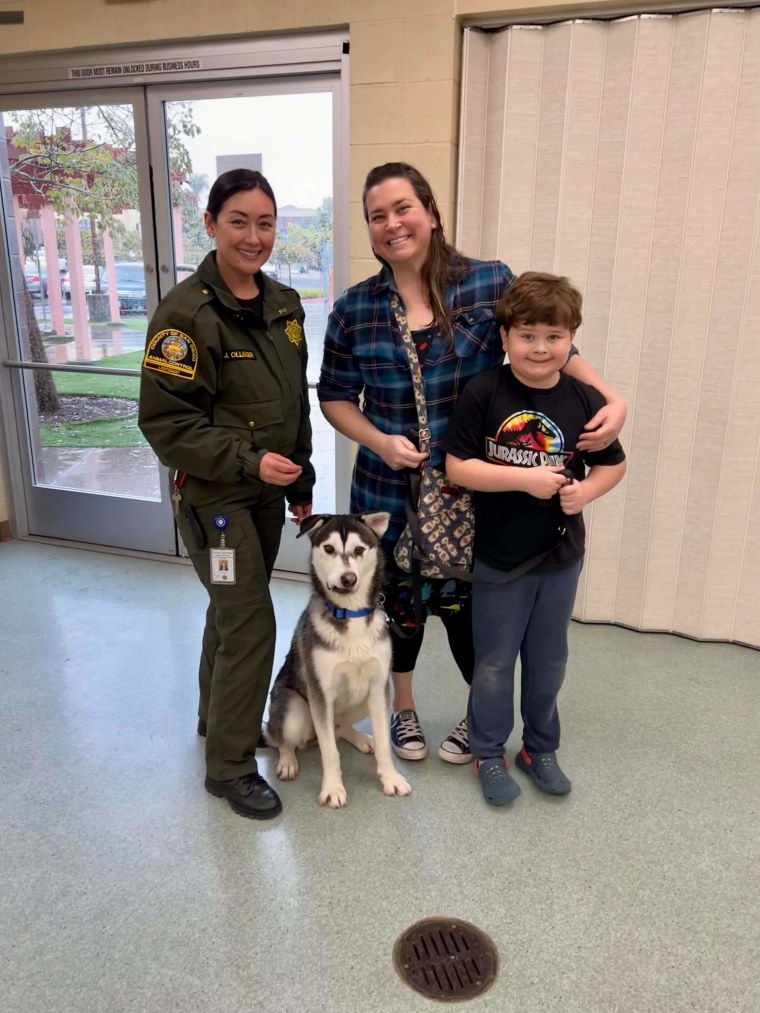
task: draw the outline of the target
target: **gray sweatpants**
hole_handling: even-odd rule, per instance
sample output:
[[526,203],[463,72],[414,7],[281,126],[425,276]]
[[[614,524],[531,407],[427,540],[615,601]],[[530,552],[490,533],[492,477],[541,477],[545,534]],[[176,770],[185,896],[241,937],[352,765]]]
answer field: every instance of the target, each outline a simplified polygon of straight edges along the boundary
[[[524,745],[529,752],[550,752],[559,748],[560,732],[557,698],[564,679],[568,653],[568,632],[582,561],[577,559],[560,570],[545,572],[529,572],[510,582],[498,583],[500,572],[476,561],[473,588],[473,634],[475,654],[475,668],[468,708],[469,741],[472,754],[480,759],[502,756],[514,725],[514,671],[518,653],[521,660],[521,709]],[[495,583],[477,583],[478,579]]]

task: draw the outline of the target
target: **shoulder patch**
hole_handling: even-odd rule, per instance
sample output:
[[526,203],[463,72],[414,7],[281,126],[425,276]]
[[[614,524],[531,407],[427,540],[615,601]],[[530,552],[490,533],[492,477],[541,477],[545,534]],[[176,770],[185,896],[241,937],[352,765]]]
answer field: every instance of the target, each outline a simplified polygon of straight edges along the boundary
[[143,368],[189,379],[194,379],[197,368],[197,349],[193,339],[186,334],[178,330],[169,328],[159,331],[151,340],[146,350],[143,364]]
[[290,320],[285,326],[285,332],[287,337],[290,342],[299,347],[302,343],[304,334],[299,322],[295,320]]

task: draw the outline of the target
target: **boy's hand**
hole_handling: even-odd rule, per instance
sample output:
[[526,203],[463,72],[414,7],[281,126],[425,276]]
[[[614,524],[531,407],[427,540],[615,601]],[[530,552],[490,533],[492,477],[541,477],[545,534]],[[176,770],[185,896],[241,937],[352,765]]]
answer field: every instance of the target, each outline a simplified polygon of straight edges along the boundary
[[412,442],[404,436],[384,434],[381,447],[378,451],[379,455],[392,470],[400,470],[408,468],[416,469],[427,459],[428,455],[419,452]]
[[574,479],[560,489],[559,493],[561,509],[565,515],[578,515],[586,504],[586,499],[583,487],[584,483]]
[[539,499],[548,500],[558,492],[566,482],[566,478],[561,467],[541,466],[525,470],[525,492]]
[[627,410],[625,403],[621,401],[615,401],[603,406],[584,427],[584,431],[579,438],[577,445],[578,450],[586,452],[593,452],[601,450],[610,445],[618,436],[625,421]]
[[290,504],[288,510],[294,515],[291,519],[291,521],[298,525],[307,517],[312,514],[312,504],[296,505]]

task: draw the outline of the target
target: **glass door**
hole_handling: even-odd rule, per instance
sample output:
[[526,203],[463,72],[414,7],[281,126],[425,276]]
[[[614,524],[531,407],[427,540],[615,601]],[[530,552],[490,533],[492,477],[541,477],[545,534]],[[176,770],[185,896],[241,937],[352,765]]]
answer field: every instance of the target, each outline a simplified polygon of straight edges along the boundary
[[[326,322],[335,294],[333,247],[335,230],[333,207],[336,135],[334,124],[339,96],[337,78],[310,77],[302,81],[258,82],[239,84],[149,89],[148,105],[155,178],[164,180],[156,186],[159,279],[179,280],[191,273],[212,247],[202,220],[210,185],[221,172],[240,167],[261,171],[272,185],[278,205],[277,236],[272,256],[264,269],[266,274],[299,292],[306,314],[305,332],[309,353],[308,369],[316,478],[314,512],[334,512],[336,484],[335,433],[322,417],[314,389],[319,373]],[[286,522],[277,569],[305,572],[308,566],[306,540],[296,541],[297,527]]]
[[11,186],[3,189],[4,230],[12,280],[13,308],[6,307],[5,320],[15,323],[8,344],[9,359],[16,360],[12,388],[21,443],[20,461],[29,534],[165,553],[177,551],[166,483],[158,462],[137,428],[138,374],[148,319],[158,300],[145,104],[140,88],[61,96],[7,97],[0,109],[0,161]]
[[[137,428],[139,376],[148,322],[160,298],[197,267],[210,248],[202,219],[209,187],[219,173],[239,165],[260,169],[271,182],[278,201],[277,242],[265,272],[299,292],[305,308],[316,472],[315,512],[336,510],[336,486],[347,481],[351,447],[324,422],[315,397],[326,320],[336,291],[334,247],[336,234],[343,248],[348,230],[342,201],[332,199],[343,186],[341,157],[344,114],[339,74],[314,74],[210,84],[182,83],[0,98],[0,174],[11,184],[2,186],[3,261],[13,282],[2,309],[3,359],[11,375],[12,427],[19,437],[18,464],[28,534],[166,554],[182,553],[174,522],[167,475]],[[294,525],[287,522],[277,569],[306,572],[308,552]]]

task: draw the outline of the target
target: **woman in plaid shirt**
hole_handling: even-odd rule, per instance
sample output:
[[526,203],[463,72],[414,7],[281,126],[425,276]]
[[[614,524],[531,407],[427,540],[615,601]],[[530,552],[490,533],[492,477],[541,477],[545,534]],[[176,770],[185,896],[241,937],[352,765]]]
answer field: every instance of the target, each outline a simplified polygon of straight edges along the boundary
[[[414,629],[410,579],[393,562],[393,548],[405,525],[406,468],[418,468],[424,459],[413,441],[418,424],[408,359],[390,306],[389,291],[396,291],[403,302],[422,368],[431,437],[431,465],[444,469],[443,439],[456,401],[468,379],[504,359],[494,308],[505,289],[515,280],[505,263],[467,259],[446,242],[440,215],[430,184],[416,169],[404,163],[388,163],[369,171],[362,196],[373,252],[383,266],[380,273],[348,289],[336,301],[328,322],[318,394],[324,416],[338,431],[359,444],[351,490],[351,512],[389,511],[393,519],[383,540],[386,562],[385,608],[399,624]],[[424,634],[423,625],[408,639],[393,635],[393,710],[391,730],[394,752],[404,759],[421,760],[428,754],[412,691],[413,672]],[[471,683],[474,662],[468,585],[452,581],[426,580],[423,591],[429,613],[438,614],[444,623],[452,654],[467,683]],[[598,389],[608,403],[589,423],[578,447],[595,452],[616,438],[625,419],[625,404],[577,353],[564,366],[568,373]],[[441,745],[438,756],[450,763],[471,761],[466,722],[460,722]]]

